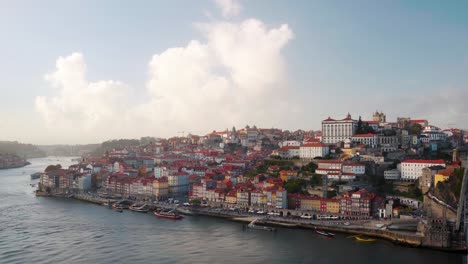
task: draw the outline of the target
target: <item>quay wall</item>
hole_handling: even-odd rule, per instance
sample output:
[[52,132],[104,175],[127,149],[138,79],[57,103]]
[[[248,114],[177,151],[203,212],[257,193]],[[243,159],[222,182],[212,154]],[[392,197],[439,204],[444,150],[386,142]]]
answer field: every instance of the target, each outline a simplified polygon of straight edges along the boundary
[[[460,252],[461,250],[450,248],[441,248],[423,243],[424,239],[424,235],[420,233],[411,233],[370,228],[365,228],[342,226],[333,226],[316,224],[312,224],[300,222],[296,223],[278,221],[271,219],[262,219],[261,222],[267,225],[279,226],[289,228],[295,228],[314,229],[318,227],[323,230],[358,235],[363,235],[371,237],[379,238],[388,240],[397,244],[413,247],[420,247],[445,251],[452,251]],[[258,218],[256,217],[247,217],[242,215],[220,212],[211,212],[204,210],[192,210],[196,215],[216,217],[239,222],[251,222],[252,218]],[[102,205],[102,203],[107,201],[106,199],[91,197],[84,195],[76,195],[72,198],[82,201]]]

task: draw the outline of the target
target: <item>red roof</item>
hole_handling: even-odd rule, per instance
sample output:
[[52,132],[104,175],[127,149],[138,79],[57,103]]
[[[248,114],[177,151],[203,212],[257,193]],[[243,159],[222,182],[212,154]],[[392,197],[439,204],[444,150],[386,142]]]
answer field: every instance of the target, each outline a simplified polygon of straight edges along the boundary
[[320,143],[320,140],[316,138],[309,138],[305,140],[305,142],[310,143]]
[[326,119],[322,121],[335,121],[337,120],[330,118],[332,117],[329,117]]
[[301,146],[302,147],[326,147],[326,145],[322,143],[318,142],[316,143],[308,143]]
[[294,149],[298,149],[301,147],[297,146],[285,146],[280,149],[281,150],[287,150]]
[[445,164],[445,161],[441,159],[437,160],[406,160],[402,162],[405,163],[416,163],[433,164]]
[[441,174],[445,176],[451,176],[453,174],[454,170],[455,169],[443,169],[445,170],[438,171],[437,174]]
[[340,164],[343,162],[339,160],[320,160],[319,163],[333,163]]
[[366,166],[364,164],[356,163],[346,163],[348,164],[343,164],[343,166]]
[[366,134],[356,134],[351,137],[373,137],[377,135],[372,133],[368,133]]
[[362,121],[363,123],[374,124],[379,124],[379,121],[375,121],[371,120],[373,121]]
[[417,119],[415,120],[410,120],[410,123],[420,123],[427,122],[427,120],[421,119]]

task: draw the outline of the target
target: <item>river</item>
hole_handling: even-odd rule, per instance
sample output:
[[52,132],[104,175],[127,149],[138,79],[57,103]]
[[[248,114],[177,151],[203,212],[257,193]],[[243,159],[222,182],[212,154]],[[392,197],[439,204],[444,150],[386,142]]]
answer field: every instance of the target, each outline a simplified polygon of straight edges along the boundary
[[309,230],[287,229],[280,228],[276,233],[257,230],[242,230],[242,224],[205,216],[187,217],[181,221],[159,219],[151,215],[127,211],[119,213],[104,207],[64,198],[35,197],[31,185],[30,174],[44,170],[47,165],[59,163],[66,166],[71,165],[71,158],[50,157],[29,160],[32,164],[22,168],[6,170],[0,170],[0,263],[189,263],[357,263],[361,264],[372,263],[463,263],[467,260],[461,255],[428,250],[401,247],[382,240],[369,244],[358,243],[338,233],[334,240],[319,236]]

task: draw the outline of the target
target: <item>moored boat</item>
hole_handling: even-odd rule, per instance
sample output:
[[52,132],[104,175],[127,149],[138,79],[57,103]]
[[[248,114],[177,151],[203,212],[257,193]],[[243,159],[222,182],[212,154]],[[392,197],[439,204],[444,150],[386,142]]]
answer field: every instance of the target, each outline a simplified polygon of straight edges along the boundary
[[367,242],[367,243],[371,242],[375,242],[376,240],[377,239],[367,237],[360,235],[354,235],[356,236],[351,236],[347,238],[353,238],[356,240],[354,241],[361,242]]
[[146,213],[150,210],[149,209],[146,204],[140,206],[138,205],[133,205],[128,208],[132,211]]
[[38,179],[40,178],[43,173],[39,172],[35,172],[37,173],[34,173],[30,175],[31,179],[31,180]]
[[256,223],[258,219],[255,219],[247,225],[248,228],[260,230],[271,231],[276,231],[276,229],[272,227],[264,226],[255,225],[255,223]]
[[184,217],[180,215],[173,211],[163,212],[165,211],[156,212],[155,210],[154,215],[158,217],[171,219],[178,220],[182,219]]
[[113,209],[116,211],[122,213],[123,212],[123,208],[121,207],[117,207]]
[[328,237],[334,237],[335,235],[335,234],[323,231],[324,230],[320,230],[316,228],[315,227],[315,232],[320,235]]

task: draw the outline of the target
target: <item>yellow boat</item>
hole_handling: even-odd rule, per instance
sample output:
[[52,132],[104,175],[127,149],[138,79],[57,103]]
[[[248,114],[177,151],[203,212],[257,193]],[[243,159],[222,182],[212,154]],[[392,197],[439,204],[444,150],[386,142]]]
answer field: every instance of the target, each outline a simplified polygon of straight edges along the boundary
[[355,238],[355,241],[360,242],[375,242],[376,240],[377,239],[365,237],[357,235],[355,236],[351,236],[347,238]]

